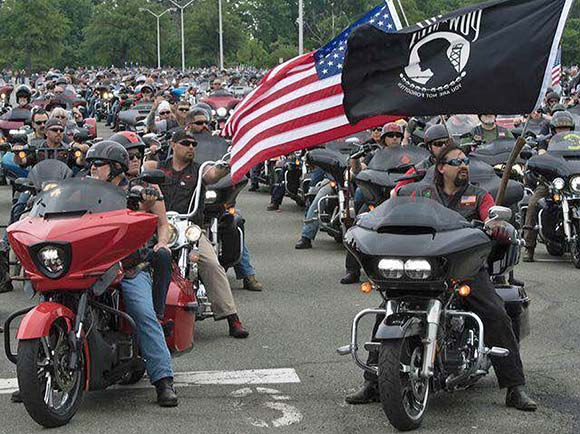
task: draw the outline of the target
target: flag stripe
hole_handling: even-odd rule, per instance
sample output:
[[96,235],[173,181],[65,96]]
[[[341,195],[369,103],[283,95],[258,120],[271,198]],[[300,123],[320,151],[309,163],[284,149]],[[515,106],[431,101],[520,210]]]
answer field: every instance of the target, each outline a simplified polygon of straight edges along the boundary
[[[341,92],[335,87],[340,85],[340,79],[332,78],[318,82],[312,83],[287,94],[267,104],[246,116],[239,124],[235,137],[236,142],[242,141],[247,132],[261,122],[267,120],[269,116],[275,116],[283,112],[288,109],[294,109],[302,105],[304,106],[324,97]],[[342,105],[342,97],[340,102]]]
[[236,150],[232,155],[244,154],[253,146],[269,137],[275,136],[284,131],[293,130],[298,126],[306,126],[326,118],[339,115],[344,113],[342,106],[342,95],[331,95],[330,97],[313,102],[306,107],[299,107],[293,110],[283,112],[258,125],[241,140],[237,142]]

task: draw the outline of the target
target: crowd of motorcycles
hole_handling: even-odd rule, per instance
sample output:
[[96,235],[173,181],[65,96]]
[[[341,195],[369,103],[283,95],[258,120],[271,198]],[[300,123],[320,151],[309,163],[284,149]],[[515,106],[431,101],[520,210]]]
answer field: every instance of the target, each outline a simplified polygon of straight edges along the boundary
[[[531,122],[522,117],[499,117],[496,121],[526,142],[522,152],[510,163],[515,138],[477,141],[470,132],[480,124],[476,114],[405,119],[405,146],[387,149],[370,143],[366,132],[260,164],[241,183],[234,184],[229,175],[213,185],[203,186],[201,173],[186,213],[167,212],[173,235],[170,244],[174,262],[163,324],[173,324],[165,339],[172,354],[191,350],[196,322],[214,316],[198,271],[199,239],[205,231],[226,271],[240,262],[244,245],[244,223],[235,206],[238,195],[249,183],[280,191],[307,211],[322,188],[328,189],[311,214],[321,230],[354,255],[369,279],[360,286],[366,293],[376,289],[384,300],[380,308],[363,310],[354,318],[350,343],[338,349],[340,355],[351,355],[359,368],[378,375],[381,401],[389,421],[400,431],[420,427],[433,392],[467,389],[490,371],[490,357],[505,357],[507,349],[485,346],[483,321],[463,306],[471,288],[465,283],[486,265],[510,317],[518,340],[528,335],[528,298],[524,286],[513,275],[523,245],[518,237],[508,246],[497,247],[485,232],[485,223],[472,224],[433,201],[391,196],[396,184],[405,178],[407,171],[431,155],[423,144],[424,134],[431,125],[444,124],[453,141],[470,156],[470,182],[496,196],[507,166],[511,166],[502,204],[490,209],[489,221],[505,220],[522,230],[529,200],[538,185],[544,185],[550,194],[538,204],[537,231],[550,256],[568,256],[577,269],[580,263],[580,134],[573,131],[548,137],[541,135],[542,122]],[[16,152],[25,158],[47,150],[29,144],[31,114],[38,107],[50,112],[57,106],[80,117],[70,116],[65,131],[70,144],[98,142],[97,122],[105,121],[114,132],[130,131],[141,136],[150,158],[164,159],[170,154],[166,132],[149,133],[146,120],[158,95],[175,104],[184,101],[207,112],[213,132],[218,133],[242,98],[257,85],[262,72],[251,70],[212,70],[194,70],[185,75],[175,71],[77,71],[68,74],[55,71],[31,79],[29,105],[17,107],[18,86],[6,84],[1,90],[2,179],[12,187],[13,205],[26,193],[24,220],[11,227],[10,273],[13,281],[22,281],[27,296],[39,295],[40,303],[9,315],[4,324],[5,352],[15,365],[25,407],[33,419],[47,428],[66,424],[79,408],[83,392],[138,382],[145,372],[133,319],[126,313],[118,285],[124,274],[119,262],[148,241],[156,231],[156,217],[134,211],[135,183],[164,184],[163,171],[143,171],[125,194],[105,183],[87,180],[80,189],[63,154],[36,159],[35,166],[23,167],[14,162]],[[199,141],[195,158],[204,167],[227,164],[230,143],[216,134]],[[359,345],[359,321],[369,315],[386,317],[370,341]],[[369,365],[360,354],[361,349],[380,352],[378,366]],[[355,176],[352,162],[373,153],[370,163]],[[16,336],[17,352],[10,335],[13,322],[23,317]],[[205,219],[200,226],[191,222],[203,202]],[[536,147],[542,140],[551,140],[547,153],[540,155]],[[430,182],[434,169],[417,176],[416,182]],[[82,161],[83,148],[70,148],[77,161]],[[580,108],[569,106],[568,112],[580,119]],[[361,193],[364,212],[356,202],[355,190]],[[547,109],[541,119],[549,123],[551,112]],[[143,89],[148,88],[152,97],[143,98]]]

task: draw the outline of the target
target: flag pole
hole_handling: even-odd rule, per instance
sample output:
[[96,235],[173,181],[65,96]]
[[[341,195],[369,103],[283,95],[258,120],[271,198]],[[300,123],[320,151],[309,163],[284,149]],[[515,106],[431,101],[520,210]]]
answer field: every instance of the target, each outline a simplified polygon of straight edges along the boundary
[[511,172],[516,160],[526,143],[525,137],[528,130],[528,126],[530,118],[529,114],[521,134],[518,138],[516,142],[508,160],[506,163],[498,191],[496,195],[495,201],[497,205],[501,205],[504,199],[507,186],[508,182],[510,178]]
[[408,28],[409,24],[409,23],[403,7],[401,1],[402,0],[397,0],[398,4],[403,16],[405,23]]

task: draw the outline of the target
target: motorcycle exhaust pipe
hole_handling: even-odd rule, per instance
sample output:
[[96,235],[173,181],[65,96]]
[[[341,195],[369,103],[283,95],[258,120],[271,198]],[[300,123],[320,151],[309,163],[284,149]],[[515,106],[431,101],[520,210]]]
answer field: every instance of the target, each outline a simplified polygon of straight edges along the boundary
[[426,311],[427,311],[427,335],[424,340],[424,347],[422,368],[421,372],[421,376],[426,379],[432,377],[434,372],[434,362],[436,353],[437,335],[443,305],[440,300],[433,299],[429,301]]

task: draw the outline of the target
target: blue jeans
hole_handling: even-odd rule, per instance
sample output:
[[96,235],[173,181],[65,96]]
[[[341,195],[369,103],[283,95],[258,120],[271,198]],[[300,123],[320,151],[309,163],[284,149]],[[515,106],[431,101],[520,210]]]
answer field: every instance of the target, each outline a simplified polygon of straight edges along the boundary
[[152,290],[152,283],[149,274],[145,272],[141,272],[131,279],[124,278],[121,282],[122,292],[126,310],[136,323],[140,349],[142,356],[145,360],[146,368],[149,379],[153,383],[165,377],[173,377],[173,372],[171,358],[165,339],[162,328],[157,319],[153,305]]
[[318,205],[320,201],[323,197],[332,193],[332,188],[330,185],[330,181],[327,180],[325,184],[322,186],[313,200],[306,214],[305,218],[305,222],[302,229],[302,237],[313,241],[319,229],[320,223],[317,217],[318,211]]
[[241,280],[247,277],[252,276],[256,274],[255,270],[250,262],[250,254],[244,242],[243,248],[242,257],[240,262],[234,266],[234,268],[236,275],[236,279]]

